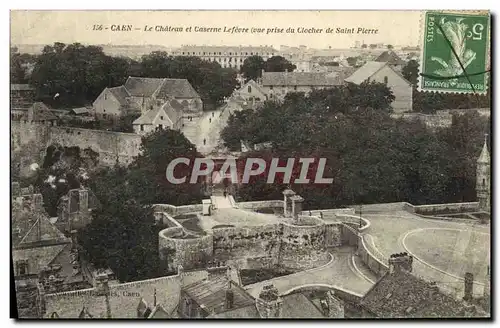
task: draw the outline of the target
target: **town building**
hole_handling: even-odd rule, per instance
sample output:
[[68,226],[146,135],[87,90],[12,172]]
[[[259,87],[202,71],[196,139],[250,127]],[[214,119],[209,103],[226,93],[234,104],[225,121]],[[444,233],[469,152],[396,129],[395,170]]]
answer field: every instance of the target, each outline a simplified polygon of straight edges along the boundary
[[[144,113],[137,119],[133,122],[133,126],[134,132],[138,134],[143,135],[153,132],[159,129],[172,129],[176,128],[174,125],[174,121],[177,122],[177,115],[173,116],[172,113],[176,114],[174,108],[171,104],[171,102],[175,102],[182,108],[182,106],[175,100],[170,101],[170,102],[166,102],[163,106],[153,109],[149,110]],[[167,109],[171,109],[168,111],[171,113],[172,119],[167,112],[167,110]]]
[[393,66],[385,62],[370,61],[372,62],[368,62],[357,70],[350,76],[345,79],[346,82],[353,83],[359,85],[365,82],[370,82],[372,81],[386,84],[390,89],[395,97],[395,99],[391,105],[395,113],[410,112],[412,111],[413,95],[413,88],[410,82],[405,79]]
[[401,72],[402,68],[405,66],[406,62],[399,57],[394,51],[390,50],[386,51],[385,51],[378,56],[374,61],[379,62],[386,63],[398,71]]
[[10,103],[11,109],[20,110],[24,109],[25,110],[31,106],[34,102],[35,94],[35,89],[28,84],[10,84]]
[[123,86],[104,89],[94,102],[93,107],[95,116],[104,119],[116,119],[117,117],[129,114],[143,114],[150,110],[163,106],[168,101],[175,100],[182,104],[183,112],[193,115],[200,115],[203,107],[203,103],[199,95],[196,91],[186,79],[155,78],[129,77]]
[[330,88],[343,84],[343,78],[342,74],[334,73],[295,72],[294,72],[262,72],[262,76],[260,83],[262,89],[268,95],[268,99],[283,99],[288,92],[301,92],[308,93],[316,89],[321,89]]
[[240,97],[246,101],[252,102],[254,101],[259,102],[263,101],[267,99],[267,94],[258,83],[253,80],[250,80],[245,83],[242,83],[240,87],[233,92],[233,97]]
[[[481,316],[483,314],[487,314],[483,310],[469,303],[463,302],[441,292],[435,282],[428,282],[412,274],[413,256],[406,253],[392,254],[389,259],[389,271],[381,278],[376,283],[364,296],[360,303],[363,313],[363,317],[382,318],[441,318]],[[471,300],[473,295],[469,295]],[[466,294],[464,298],[468,298]]]
[[246,59],[252,56],[260,56],[265,60],[278,54],[277,50],[270,46],[214,46],[184,45],[171,53],[174,56],[194,56],[199,57],[204,60],[219,63],[224,68],[232,68],[238,70],[240,70],[245,60]]

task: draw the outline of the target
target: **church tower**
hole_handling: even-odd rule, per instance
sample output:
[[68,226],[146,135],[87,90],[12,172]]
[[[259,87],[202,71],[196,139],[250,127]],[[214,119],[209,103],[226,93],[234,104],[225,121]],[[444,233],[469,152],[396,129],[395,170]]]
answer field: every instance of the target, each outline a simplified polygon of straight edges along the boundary
[[476,184],[476,188],[477,198],[479,202],[479,210],[483,211],[490,212],[490,202],[491,198],[490,181],[490,155],[488,150],[487,141],[487,136],[486,134],[484,145],[479,157],[477,161],[477,170],[476,177],[477,179]]

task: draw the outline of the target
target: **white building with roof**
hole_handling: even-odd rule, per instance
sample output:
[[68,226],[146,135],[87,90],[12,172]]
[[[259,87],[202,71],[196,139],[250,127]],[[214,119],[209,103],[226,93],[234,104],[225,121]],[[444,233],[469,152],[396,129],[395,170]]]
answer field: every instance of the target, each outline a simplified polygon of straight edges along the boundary
[[366,81],[373,81],[386,84],[390,89],[395,97],[395,99],[391,105],[395,113],[411,112],[412,110],[413,89],[411,83],[404,78],[393,66],[385,62],[370,61],[355,71],[352,75],[345,79],[346,82],[353,83],[358,85]]

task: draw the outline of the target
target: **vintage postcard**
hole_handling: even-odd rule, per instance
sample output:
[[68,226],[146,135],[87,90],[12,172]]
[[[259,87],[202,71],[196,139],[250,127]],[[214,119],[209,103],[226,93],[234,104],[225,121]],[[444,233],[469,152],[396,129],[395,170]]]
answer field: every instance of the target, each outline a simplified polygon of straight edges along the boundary
[[11,286],[15,296],[12,317],[23,319],[284,319],[433,318],[491,319],[491,179],[490,12],[484,11],[10,11],[11,206]]

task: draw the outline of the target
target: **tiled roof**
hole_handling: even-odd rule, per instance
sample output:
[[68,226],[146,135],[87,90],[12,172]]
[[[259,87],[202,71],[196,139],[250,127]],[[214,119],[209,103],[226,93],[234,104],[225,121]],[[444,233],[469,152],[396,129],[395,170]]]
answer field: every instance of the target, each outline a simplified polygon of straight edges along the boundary
[[405,63],[395,52],[391,51],[384,51],[383,53],[378,56],[375,60],[377,62],[381,62],[388,63],[394,65],[404,65]]
[[[33,110],[33,119],[31,119],[35,122],[46,121],[58,120],[58,117],[50,111],[50,110],[44,103],[40,102],[35,102],[29,110]],[[23,117],[23,119],[27,119],[29,111]]]
[[486,164],[490,163],[490,155],[488,149],[487,142],[486,139],[477,162],[480,163],[486,163]]
[[326,73],[306,72],[263,72],[262,77],[262,85],[267,86],[330,86],[339,85],[342,83],[339,79],[333,78],[329,78]]
[[205,307],[209,313],[221,313],[227,311],[225,299],[226,297],[226,290],[230,289],[234,292],[233,305],[233,309],[250,306],[255,304],[254,298],[243,289],[224,277],[215,277],[213,278],[196,282],[183,288],[184,292],[199,305]]
[[169,97],[180,98],[198,98],[200,97],[196,91],[188,81],[187,79],[174,79],[166,78],[161,85],[156,97],[158,98],[165,99]]
[[143,114],[133,122],[133,125],[152,125],[154,122],[155,118],[159,115],[163,115],[164,117],[164,121],[169,121],[173,124],[172,120],[171,120],[167,114],[164,109],[165,103],[163,106],[154,108],[154,109],[148,111]]
[[363,298],[361,302],[361,306],[378,317],[388,318],[403,317],[419,318],[434,317],[459,317],[464,316],[464,306],[458,301],[453,298],[438,291],[436,287],[406,271],[397,271],[392,274],[388,273],[381,278]]
[[160,78],[153,78],[133,77],[129,77],[126,82],[124,86],[128,92],[131,96],[142,97],[151,97],[156,90],[160,87],[164,79]]
[[282,315],[283,318],[323,318],[325,317],[321,311],[304,295],[301,293],[296,293],[288,295],[282,297],[283,302]]
[[225,318],[229,319],[238,318],[260,318],[260,316],[258,312],[255,304],[251,304],[253,305],[249,305],[232,310],[231,310],[224,312],[211,315],[207,318]]
[[162,319],[171,318],[170,314],[165,310],[161,304],[158,304],[152,311],[150,315],[149,314],[148,319]]
[[87,114],[90,113],[91,109],[86,107],[80,107],[78,108],[72,108],[70,111],[77,115],[83,114]]
[[366,63],[352,74],[352,75],[345,79],[345,81],[357,84],[360,84],[372,76],[381,69],[382,69],[387,63],[382,62],[370,61]]
[[117,86],[119,87],[108,88],[108,89],[118,101],[122,106],[127,106],[128,104],[127,98],[131,96],[130,95],[126,88],[123,86]]

